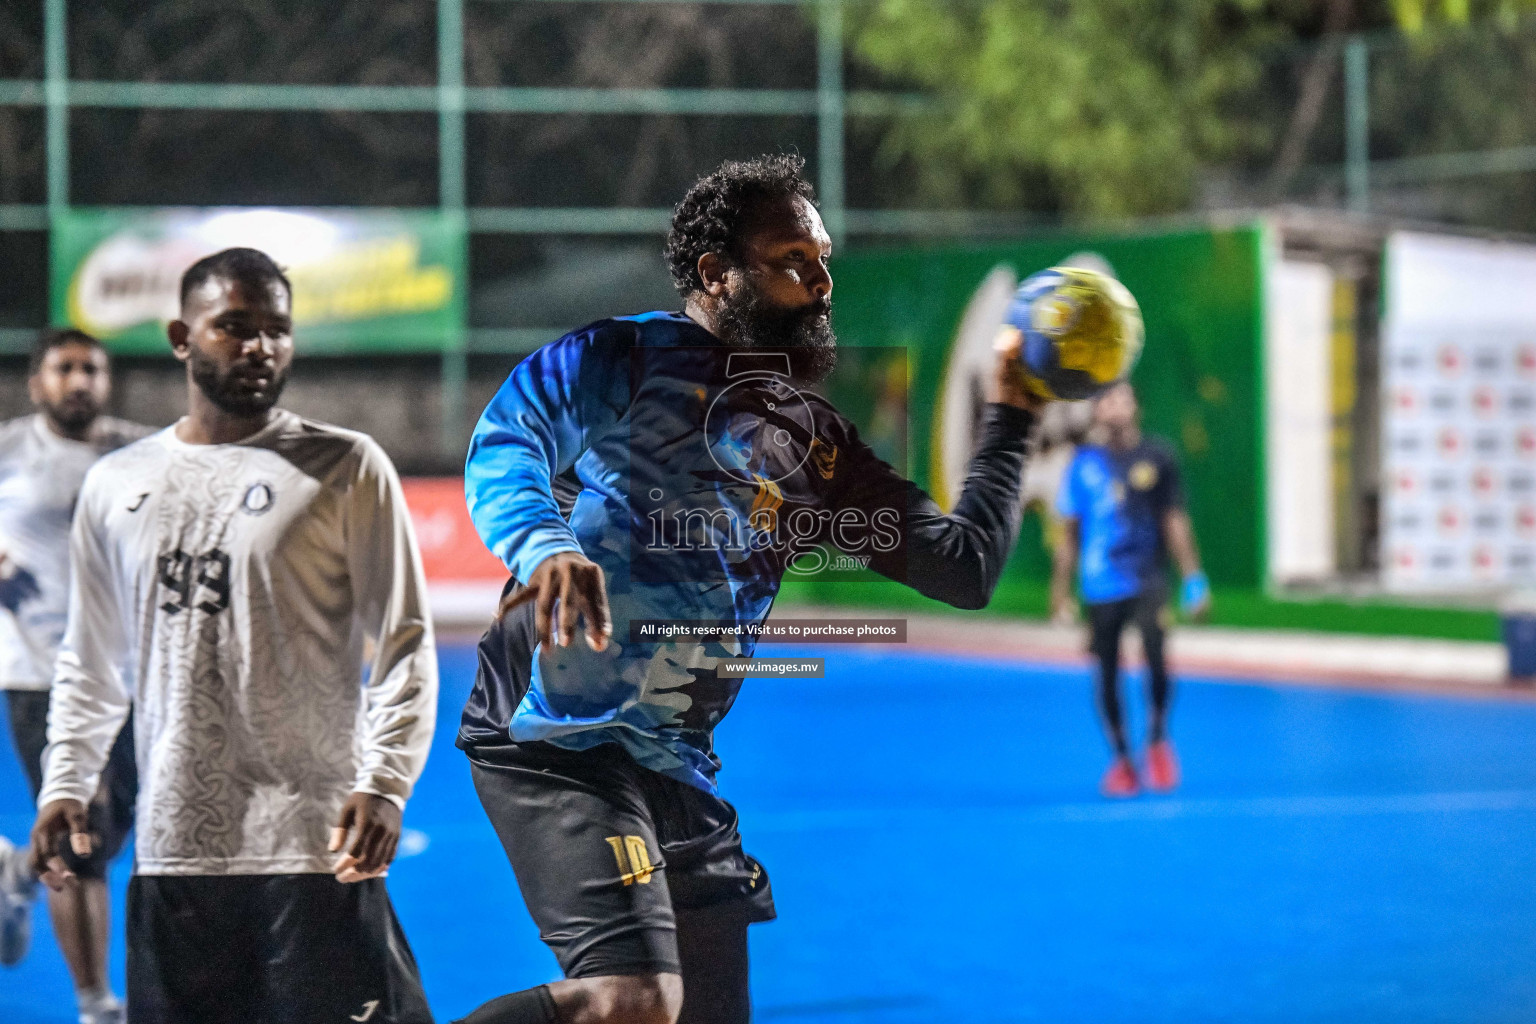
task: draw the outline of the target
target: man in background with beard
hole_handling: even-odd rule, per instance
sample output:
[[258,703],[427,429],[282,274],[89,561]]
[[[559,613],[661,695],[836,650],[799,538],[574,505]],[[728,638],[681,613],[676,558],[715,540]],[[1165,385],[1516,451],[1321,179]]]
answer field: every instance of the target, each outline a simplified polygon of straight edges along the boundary
[[[102,415],[111,390],[109,357],[98,340],[79,330],[49,330],[40,334],[31,355],[29,395],[38,412],[0,425],[0,689],[5,691],[12,736],[35,801],[40,789],[50,689],[55,661],[64,630],[68,599],[70,523],[86,473],[100,457],[148,434],[150,429]],[[121,1020],[121,1006],[108,981],[109,903],[105,870],[131,829],[136,785],[130,727],[117,735],[89,812],[90,854],[79,858],[66,845],[60,850],[79,880],[69,891],[49,893],[49,910],[58,943],[72,977],[81,1024],[109,1024]],[[30,899],[37,886],[25,853],[0,836],[0,964],[13,965],[24,954],[30,933]]]
[[[98,461],[85,480],[71,534],[71,590],[67,628],[54,677],[43,787],[32,841],[35,868],[52,888],[74,884],[68,865],[52,853],[64,839],[79,852],[87,845],[86,808],[132,696],[140,781],[135,867],[128,898],[128,1024],[288,1024],[323,1021],[431,1022],[415,964],[380,877],[394,857],[404,804],[424,765],[433,729],[438,676],[422,568],[398,479],[387,457],[370,438],[276,409],[292,361],[291,285],[276,264],[255,249],[229,249],[194,263],[181,281],[180,316],[167,329],[173,351],[187,366],[188,412],[176,424]],[[375,641],[366,686],[363,677],[365,639]]]
[[[459,731],[478,794],[507,852],[526,903],[567,978],[489,1002],[465,1018],[466,1024],[744,1024],[749,1018],[747,925],[775,917],[767,874],[742,848],[735,810],[717,795],[712,730],[731,707],[741,683],[720,670],[724,659],[749,656],[785,573],[815,571],[821,541],[869,559],[874,570],[960,608],[986,605],[1017,533],[1025,442],[1039,403],[1026,389],[1016,352],[1000,352],[994,390],[964,491],[951,514],[877,458],[826,399],[799,389],[830,374],[837,354],[830,319],[829,241],[798,158],[779,156],[726,164],[694,184],[675,212],[665,255],[685,309],[600,320],[538,350],[514,370],[475,428],[466,471],[467,501],[478,532],[513,573],[496,621],[481,642],[479,674]],[[728,632],[705,642],[649,639],[654,620],[718,622]]]

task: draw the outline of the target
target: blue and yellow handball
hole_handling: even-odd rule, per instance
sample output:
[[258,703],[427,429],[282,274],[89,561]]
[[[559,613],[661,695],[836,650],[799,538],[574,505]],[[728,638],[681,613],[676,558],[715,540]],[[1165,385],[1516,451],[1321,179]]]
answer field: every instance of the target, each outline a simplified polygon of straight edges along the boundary
[[1030,387],[1043,398],[1074,400],[1094,397],[1117,382],[1126,379],[1137,362],[1143,346],[1144,330],[1139,306],[1129,290],[1115,278],[1093,270],[1075,267],[1054,267],[1030,276],[1018,287],[1005,319],[1005,327],[1016,329],[1023,335],[1020,353]]

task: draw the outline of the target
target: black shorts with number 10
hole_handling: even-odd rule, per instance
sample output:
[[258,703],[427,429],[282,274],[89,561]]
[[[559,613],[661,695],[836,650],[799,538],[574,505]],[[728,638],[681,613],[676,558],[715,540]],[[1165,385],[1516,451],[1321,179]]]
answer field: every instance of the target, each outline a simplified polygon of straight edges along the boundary
[[510,860],[529,911],[568,978],[680,972],[676,911],[704,911],[750,924],[776,917],[768,878],[760,863],[743,851],[734,807],[716,796],[638,765],[615,743],[573,752],[543,743],[468,746],[475,787]]

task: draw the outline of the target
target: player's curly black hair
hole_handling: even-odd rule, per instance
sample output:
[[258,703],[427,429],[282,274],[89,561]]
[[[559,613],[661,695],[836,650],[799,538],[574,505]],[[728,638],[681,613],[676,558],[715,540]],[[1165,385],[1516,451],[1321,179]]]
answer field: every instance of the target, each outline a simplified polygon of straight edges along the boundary
[[796,154],[774,154],[743,161],[728,161],[695,183],[675,209],[664,253],[673,281],[680,294],[686,296],[704,287],[697,270],[699,258],[713,251],[734,259],[740,257],[740,245],[751,213],[761,201],[796,196],[814,204],[814,188],[804,176],[804,159]]

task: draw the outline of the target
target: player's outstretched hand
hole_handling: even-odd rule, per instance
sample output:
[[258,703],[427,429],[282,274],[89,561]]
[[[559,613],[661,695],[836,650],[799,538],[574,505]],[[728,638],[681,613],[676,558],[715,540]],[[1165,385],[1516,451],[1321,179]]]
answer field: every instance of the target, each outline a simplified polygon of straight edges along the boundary
[[596,651],[604,650],[613,632],[603,570],[578,552],[562,552],[548,557],[537,566],[525,588],[503,600],[497,612],[497,619],[528,601],[535,602],[535,627],[538,641],[547,646],[568,646],[574,642],[579,618],[585,622],[585,635],[589,646]]
[[67,837],[73,854],[82,858],[90,855],[93,843],[89,830],[87,806],[80,801],[72,799],[55,799],[41,807],[31,833],[31,868],[49,888],[57,891],[74,882],[76,877],[57,852],[62,841]]
[[1036,413],[1043,409],[1045,401],[1028,386],[1028,379],[1020,353],[1023,342],[1023,334],[1015,328],[1005,328],[994,341],[994,350],[996,354],[992,400]]
[[338,882],[350,883],[381,876],[387,869],[395,855],[401,833],[401,812],[391,801],[377,795],[353,792],[344,805],[327,847],[331,853],[344,851],[332,867]]

